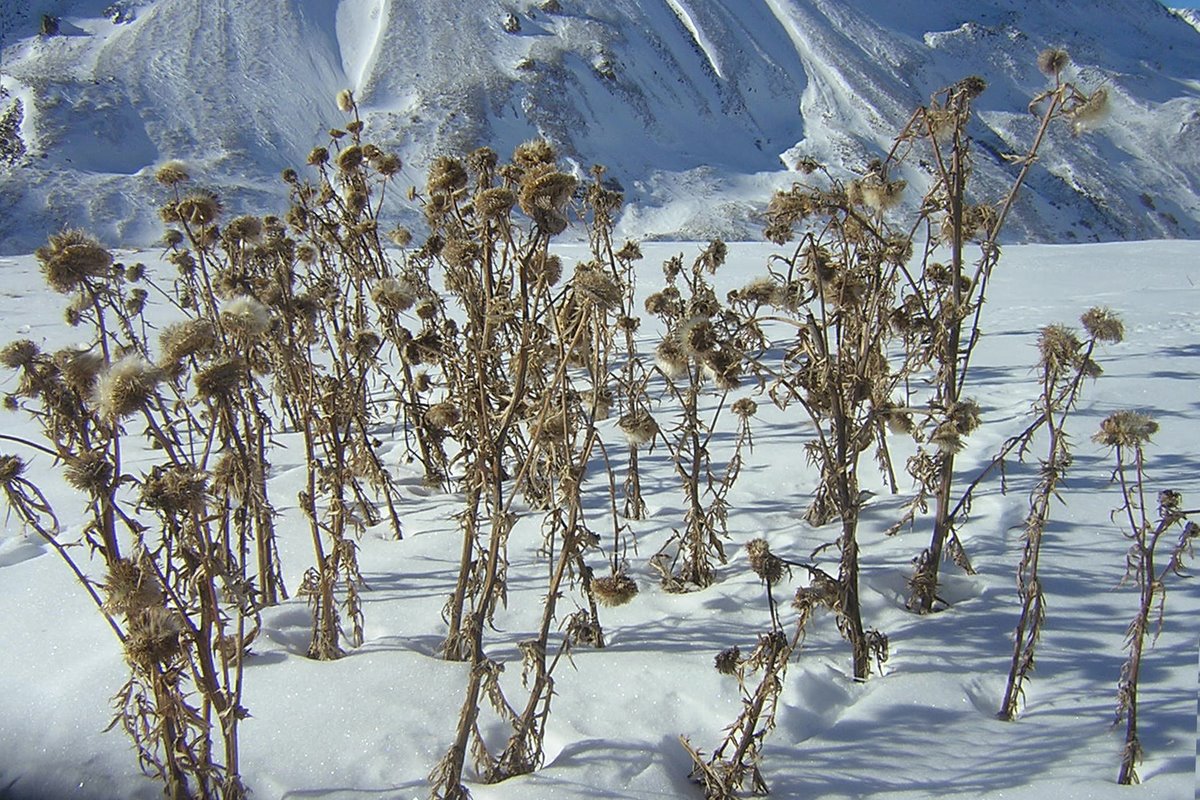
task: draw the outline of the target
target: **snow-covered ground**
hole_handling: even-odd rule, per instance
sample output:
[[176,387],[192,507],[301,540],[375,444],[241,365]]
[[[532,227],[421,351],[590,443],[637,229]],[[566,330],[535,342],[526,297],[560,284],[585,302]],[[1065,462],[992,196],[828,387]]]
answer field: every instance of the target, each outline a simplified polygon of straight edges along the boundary
[[[882,674],[861,685],[849,679],[849,653],[828,616],[819,616],[786,679],[778,728],[768,737],[763,772],[776,798],[1186,798],[1196,792],[1199,591],[1193,578],[1171,584],[1163,630],[1145,662],[1141,686],[1142,788],[1115,785],[1122,729],[1112,727],[1125,630],[1136,608],[1136,592],[1120,586],[1127,545],[1109,512],[1119,505],[1107,450],[1089,440],[1102,418],[1119,409],[1142,409],[1161,424],[1146,463],[1152,489],[1177,488],[1191,509],[1199,505],[1200,245],[1197,241],[1006,247],[989,299],[971,393],[983,407],[984,421],[959,460],[961,479],[970,479],[1005,439],[1021,429],[1036,395],[1037,330],[1048,323],[1072,324],[1092,305],[1108,305],[1125,318],[1126,340],[1099,352],[1104,374],[1088,386],[1068,425],[1076,457],[1048,528],[1041,567],[1049,612],[1023,714],[1014,723],[996,720],[1018,611],[1014,580],[1027,494],[1036,478],[1036,447],[1027,464],[1010,464],[1007,496],[994,479],[985,483],[962,536],[979,574],[970,577],[947,566],[942,592],[951,609],[922,618],[903,609],[909,562],[928,540],[926,529],[885,539],[904,502],[876,482],[861,523],[864,618],[891,638],[891,655]],[[762,584],[746,565],[745,543],[764,536],[777,554],[802,558],[835,535],[801,521],[816,478],[801,449],[811,432],[795,413],[780,413],[761,397],[752,450],[730,498],[728,562],[710,589],[688,594],[665,593],[646,561],[682,521],[682,497],[667,455],[656,449],[643,462],[649,519],[631,524],[639,546],[629,565],[642,591],[630,605],[601,611],[609,646],[577,652],[559,669],[542,770],[498,785],[471,784],[477,799],[699,798],[679,736],[710,753],[741,708],[737,684],[712,668],[716,652],[735,644],[748,649],[769,623]],[[444,631],[439,611],[454,581],[458,543],[454,495],[431,493],[387,441],[382,448],[405,491],[403,541],[372,529],[361,541],[360,563],[367,582],[365,643],[337,662],[319,663],[305,659],[310,616],[302,599],[269,609],[246,669],[243,776],[257,798],[415,798],[428,796],[426,775],[450,744],[467,668],[434,657]],[[62,561],[10,516],[0,530],[0,794],[1,798],[158,798],[161,789],[140,774],[129,743],[120,732],[102,733],[110,718],[109,698],[125,679],[126,667],[114,636]],[[527,521],[513,534],[509,606],[486,636],[491,657],[508,664],[505,684],[520,692],[518,642],[529,637],[540,615],[545,569],[536,521]],[[23,337],[54,348],[73,342],[58,296],[43,287],[32,256],[0,258],[0,343]],[[311,560],[305,527],[294,501],[303,473],[298,454],[280,449],[272,465],[285,577],[292,590]],[[763,269],[769,245],[732,245],[730,261],[715,277],[722,289],[740,286]],[[646,244],[641,290],[655,288],[660,260],[674,253],[696,254],[693,244]],[[68,507],[67,490],[48,457],[28,453],[32,477]],[[11,436],[33,432],[23,415],[4,411],[0,430]],[[156,252],[129,252],[124,261],[144,260],[162,275]],[[66,517],[64,539],[79,535],[78,518]],[[0,391],[12,391],[16,378],[5,371]],[[777,591],[786,597],[801,576]],[[603,435],[620,439],[610,422]]]

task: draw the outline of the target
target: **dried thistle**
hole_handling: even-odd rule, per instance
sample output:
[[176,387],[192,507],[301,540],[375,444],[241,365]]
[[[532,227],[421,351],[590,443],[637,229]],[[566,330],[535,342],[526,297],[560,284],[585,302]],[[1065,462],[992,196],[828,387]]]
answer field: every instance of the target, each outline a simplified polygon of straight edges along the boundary
[[41,351],[37,344],[27,338],[11,342],[0,351],[0,363],[11,369],[28,369],[33,366]]
[[1112,414],[1103,421],[1099,431],[1091,437],[1095,442],[1111,447],[1139,447],[1149,442],[1151,437],[1158,429],[1158,423],[1149,416],[1140,412],[1129,410],[1122,410]]
[[1037,58],[1037,66],[1042,73],[1049,77],[1057,77],[1070,62],[1070,57],[1066,50],[1059,48],[1048,48],[1041,51]]
[[69,485],[92,496],[103,496],[112,485],[114,468],[101,452],[93,451],[86,451],[67,461],[64,471],[64,477]]
[[155,177],[158,182],[164,186],[171,187],[189,180],[189,175],[186,167],[181,161],[173,160],[162,165],[156,170]]
[[1121,342],[1124,337],[1124,324],[1118,315],[1110,309],[1105,307],[1095,307],[1085,312],[1081,317],[1081,322],[1090,337],[1100,342],[1115,343]]
[[638,593],[638,587],[635,581],[622,572],[592,580],[591,588],[600,604],[610,607],[615,607],[624,605],[631,601]]
[[149,399],[162,378],[162,372],[135,353],[129,353],[111,364],[97,379],[94,399],[98,411],[105,419],[116,420],[130,415],[141,409]]
[[631,446],[640,447],[650,443],[659,432],[659,426],[647,411],[637,411],[625,415],[620,418],[618,425],[625,435]]
[[36,250],[35,254],[41,266],[41,270],[47,283],[53,290],[64,294],[72,292],[82,283],[91,278],[101,278],[106,276],[113,262],[112,255],[101,245],[82,231],[68,230],[50,237],[48,244]]
[[221,311],[221,323],[231,331],[247,340],[261,338],[271,327],[271,313],[268,307],[253,297],[246,295],[239,295],[230,300]]
[[766,540],[761,538],[752,540],[746,545],[747,558],[751,568],[760,578],[769,584],[774,585],[782,579],[785,568],[783,561],[770,552],[769,546]]

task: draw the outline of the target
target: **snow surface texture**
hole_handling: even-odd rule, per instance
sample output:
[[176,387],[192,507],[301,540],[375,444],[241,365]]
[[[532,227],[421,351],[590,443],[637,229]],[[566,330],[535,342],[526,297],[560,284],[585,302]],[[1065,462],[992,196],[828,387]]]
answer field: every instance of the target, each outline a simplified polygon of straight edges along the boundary
[[[952,608],[921,618],[903,610],[908,562],[929,539],[925,528],[889,539],[882,532],[898,518],[904,498],[889,495],[877,475],[860,525],[864,618],[892,639],[885,673],[861,685],[850,681],[848,649],[828,616],[819,616],[785,682],[778,727],[768,739],[763,770],[776,798],[974,799],[1192,798],[1196,751],[1197,617],[1200,601],[1194,577],[1169,586],[1164,630],[1143,664],[1140,728],[1146,753],[1140,789],[1115,785],[1122,730],[1111,727],[1125,629],[1137,606],[1136,591],[1120,586],[1127,543],[1108,514],[1121,500],[1110,480],[1111,456],[1089,438],[1107,414],[1130,407],[1151,413],[1162,426],[1147,453],[1151,487],[1180,489],[1190,509],[1200,497],[1196,466],[1200,412],[1195,391],[1200,370],[1200,243],[1154,242],[1099,245],[1007,247],[995,275],[972,377],[985,421],[957,462],[969,480],[1007,437],[1022,429],[1038,389],[1034,369],[1038,329],[1049,323],[1073,324],[1091,305],[1106,304],[1124,315],[1126,340],[1099,351],[1105,374],[1087,386],[1069,425],[1075,458],[1047,531],[1041,567],[1049,614],[1022,715],[1012,724],[996,720],[1018,609],[1014,579],[1027,493],[1037,478],[1036,456],[1010,467],[1008,496],[994,479],[985,482],[962,534],[979,574],[968,577],[947,564],[941,592]],[[734,643],[748,649],[769,623],[762,584],[747,566],[745,544],[765,536],[776,554],[802,558],[834,534],[807,527],[800,518],[818,479],[801,454],[809,427],[762,402],[753,426],[755,443],[731,496],[729,560],[710,589],[685,595],[662,592],[646,560],[682,522],[681,496],[669,459],[659,448],[642,458],[649,518],[633,524],[639,547],[629,566],[642,591],[631,604],[602,612],[609,647],[579,651],[558,670],[544,769],[499,785],[471,785],[476,800],[582,800],[586,798],[699,798],[679,736],[710,752],[739,711],[738,686],[713,668],[713,655]],[[467,667],[434,657],[445,630],[439,614],[456,570],[455,495],[430,494],[413,468],[399,462],[402,445],[386,441],[380,450],[406,489],[405,538],[397,542],[381,527],[362,538],[360,560],[367,582],[365,644],[338,662],[318,663],[304,658],[310,622],[303,599],[269,609],[247,668],[245,702],[253,716],[242,724],[244,777],[258,798],[426,798],[425,776],[450,743]],[[0,798],[159,798],[161,789],[138,772],[124,735],[101,732],[109,720],[108,698],[127,673],[118,644],[63,562],[9,519],[0,540]],[[510,603],[487,636],[490,656],[507,664],[506,685],[519,694],[519,642],[529,637],[540,616],[545,569],[536,520],[525,519],[511,537]],[[75,341],[53,311],[63,301],[43,287],[33,257],[0,258],[0,342],[29,337],[50,349]],[[293,446],[276,457],[271,487],[283,516],[277,524],[287,584],[294,589],[311,557],[294,499],[304,471]],[[716,280],[721,292],[761,274],[770,246],[735,244]],[[693,244],[646,245],[641,294],[659,287],[658,263],[672,254],[696,255]],[[68,491],[48,459],[34,456],[29,474],[66,508]],[[150,253],[127,252],[123,261],[148,260],[153,276],[170,274]],[[32,433],[20,415],[3,412],[4,432]],[[602,430],[613,454],[620,436],[610,420]],[[797,586],[798,576],[776,590],[784,597]],[[0,391],[11,391],[15,376],[4,374]],[[78,534],[78,519],[63,518],[70,534]],[[582,250],[564,246],[567,262]]]
[[[278,172],[300,164],[329,128],[345,123],[334,103],[335,92],[350,87],[363,106],[372,137],[402,155],[416,183],[433,156],[488,144],[503,154],[535,135],[550,138],[582,170],[604,163],[630,196],[623,231],[636,237],[758,239],[757,213],[799,155],[852,170],[885,153],[910,112],[938,89],[976,73],[989,81],[972,134],[978,139],[977,188],[984,197],[1010,182],[1014,168],[1001,155],[1027,147],[1035,125],[1025,106],[1047,83],[1033,63],[1041,48],[1064,45],[1075,59],[1068,78],[1109,91],[1113,114],[1104,128],[1074,141],[1065,127],[1055,132],[1007,229],[1013,239],[1076,241],[1200,236],[1200,33],[1155,0],[888,0],[561,0],[561,12],[545,13],[534,0],[163,0],[35,0],[0,4],[0,85],[23,106],[27,158],[0,174],[0,252],[29,252],[63,225],[79,225],[119,245],[155,240],[153,169],[170,158],[185,159],[198,180],[218,189],[231,210],[282,211],[285,194]],[[42,12],[61,17],[60,36],[37,36]],[[520,30],[506,33],[502,22],[515,12]],[[903,177],[923,186],[919,166]]]

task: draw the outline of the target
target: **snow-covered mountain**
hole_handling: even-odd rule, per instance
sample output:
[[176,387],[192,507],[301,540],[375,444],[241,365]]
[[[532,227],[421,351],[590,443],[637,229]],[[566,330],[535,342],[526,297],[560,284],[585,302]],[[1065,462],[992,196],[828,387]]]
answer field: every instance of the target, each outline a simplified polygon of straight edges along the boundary
[[[802,154],[851,170],[884,153],[914,106],[965,75],[981,74],[990,86],[978,102],[976,188],[980,201],[999,193],[1014,168],[1001,156],[1028,144],[1035,125],[1025,106],[1046,82],[1034,61],[1045,46],[1064,46],[1073,57],[1070,77],[1088,87],[1107,86],[1113,114],[1101,129],[1074,139],[1065,126],[1053,133],[1008,232],[1017,238],[1060,241],[1200,236],[1200,32],[1154,0],[888,0],[236,0],[29,0],[3,3],[0,123],[19,130],[26,154],[0,171],[0,251],[28,251],[63,225],[82,225],[111,241],[146,243],[157,237],[155,166],[182,158],[200,183],[218,189],[227,207],[265,212],[283,209],[282,168],[303,165],[312,146],[328,142],[326,130],[345,122],[334,97],[343,87],[355,90],[374,141],[398,152],[407,164],[401,180],[418,184],[431,157],[488,143],[502,153],[533,136],[547,136],[581,170],[604,163],[632,201],[622,225],[629,235],[682,238],[758,236],[757,213],[773,188],[792,181],[787,164]],[[58,18],[58,36],[39,35],[43,14]]]

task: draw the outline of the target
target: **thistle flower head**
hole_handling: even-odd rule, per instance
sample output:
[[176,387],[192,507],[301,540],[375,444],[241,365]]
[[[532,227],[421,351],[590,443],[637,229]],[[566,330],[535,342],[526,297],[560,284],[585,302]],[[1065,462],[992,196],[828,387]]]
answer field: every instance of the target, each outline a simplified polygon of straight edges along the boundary
[[1037,58],[1037,66],[1042,73],[1049,77],[1057,77],[1070,62],[1070,57],[1066,50],[1059,48],[1048,48],[1041,51]]
[[1110,343],[1120,343],[1124,337],[1124,324],[1118,315],[1110,309],[1103,307],[1095,307],[1085,312],[1081,317],[1081,322],[1090,337],[1098,341]]
[[47,283],[55,291],[66,294],[73,291],[86,279],[106,277],[113,262],[111,254],[97,242],[81,231],[68,230],[50,237],[47,245],[38,249],[35,253]]
[[81,397],[90,397],[94,392],[98,378],[105,365],[103,354],[93,350],[80,351],[67,348],[55,354],[55,361],[68,387]]
[[141,501],[144,506],[162,511],[172,515],[182,515],[200,512],[205,506],[208,476],[203,471],[183,466],[168,466],[160,465],[153,468],[150,474],[144,477],[141,488]]
[[390,276],[379,281],[371,291],[371,297],[381,309],[397,312],[407,311],[415,301],[415,293],[411,285],[408,281]]
[[195,377],[195,386],[197,395],[204,398],[217,399],[227,399],[232,397],[240,385],[245,375],[245,363],[240,357],[234,356],[221,359],[198,371]]
[[1122,410],[1112,414],[1103,421],[1098,432],[1092,436],[1094,442],[1111,447],[1138,447],[1149,442],[1158,429],[1158,423],[1147,414],[1130,410]]
[[97,497],[103,495],[111,485],[114,468],[101,453],[94,451],[86,451],[68,460],[64,470],[64,478],[71,487]]
[[750,541],[746,546],[747,559],[752,570],[762,579],[773,586],[782,579],[785,567],[781,559],[770,552],[768,542],[764,539],[759,538]]
[[162,377],[162,373],[136,353],[130,353],[113,362],[97,379],[95,393],[96,407],[103,418],[115,420],[131,415],[141,409],[149,399]]
[[352,111],[355,104],[351,89],[341,89],[336,96],[336,102],[338,109],[344,113],[348,113]]
[[0,454],[0,486],[8,487],[18,478],[22,475],[26,468],[25,462],[18,456],[7,454]]
[[41,351],[37,344],[28,339],[20,339],[9,343],[0,352],[0,363],[11,369],[27,369],[34,364]]
[[593,580],[591,586],[597,600],[604,606],[613,607],[625,605],[637,595],[639,590],[636,582],[622,571],[618,573]]
[[174,218],[196,228],[202,228],[210,225],[215,222],[222,209],[222,205],[214,193],[206,191],[197,191],[189,194],[174,205]]
[[255,298],[248,295],[239,295],[226,304],[221,313],[221,323],[233,333],[247,339],[259,338],[268,331],[271,325],[271,314],[269,308]]
[[164,186],[171,187],[189,180],[189,176],[186,166],[180,161],[176,160],[172,160],[165,163],[158,168],[155,173],[155,179]]
[[618,425],[626,437],[631,446],[639,447],[650,443],[659,432],[659,426],[647,411],[637,411],[625,415],[620,418]]

